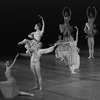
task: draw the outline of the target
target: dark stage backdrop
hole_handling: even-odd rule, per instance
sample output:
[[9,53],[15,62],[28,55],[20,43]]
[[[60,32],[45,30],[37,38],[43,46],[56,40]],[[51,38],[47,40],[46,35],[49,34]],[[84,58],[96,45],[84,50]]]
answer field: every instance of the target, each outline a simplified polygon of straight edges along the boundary
[[[84,26],[87,20],[86,15],[86,10],[88,6],[94,6],[97,8],[98,14],[95,22],[97,26],[98,31],[99,30],[100,24],[99,25],[100,11],[99,7],[100,5],[99,0],[0,0],[0,47],[0,55],[3,56],[14,55],[18,52],[23,52],[25,51],[24,46],[17,46],[17,43],[25,38],[27,38],[27,35],[34,31],[34,26],[35,24],[40,22],[41,24],[41,19],[37,16],[39,15],[43,16],[45,23],[45,31],[41,41],[43,42],[43,48],[48,47],[49,47],[49,44],[51,44],[55,42],[60,34],[59,28],[59,24],[62,23],[63,23],[62,11],[65,6],[68,6],[72,11],[72,17],[70,23],[70,24],[74,26],[77,25],[79,29],[79,42],[78,44],[79,48],[83,47],[87,49],[87,40],[86,42],[84,31],[83,33]],[[100,38],[99,40],[99,36],[100,37],[99,31],[98,33],[95,37],[95,47],[99,47]]]

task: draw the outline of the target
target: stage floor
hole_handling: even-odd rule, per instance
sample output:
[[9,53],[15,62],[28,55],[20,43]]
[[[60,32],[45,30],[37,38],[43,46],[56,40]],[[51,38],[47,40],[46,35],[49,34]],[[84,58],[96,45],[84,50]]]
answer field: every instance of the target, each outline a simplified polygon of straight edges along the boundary
[[[21,57],[19,56],[13,68],[12,69],[12,74],[15,78],[19,87],[19,89],[27,92],[31,92],[35,94],[35,96],[34,97],[24,96],[18,96],[9,100],[100,100],[100,49],[95,49],[95,59],[87,59],[88,55],[88,51],[86,50],[80,51],[81,61],[81,65],[79,69],[75,71],[78,73],[76,74],[71,75],[69,68],[65,66],[66,65],[62,62],[59,62],[61,61],[55,59],[54,55],[50,54],[43,55],[41,59],[41,70],[43,81],[43,91],[36,90],[32,90],[35,84],[34,83],[34,77],[30,69],[29,62],[30,64],[30,58]],[[4,73],[5,69],[4,65],[5,61],[6,60],[2,61],[1,59],[0,66],[0,81],[4,81],[5,79]],[[0,92],[0,100],[8,100],[2,96]]]

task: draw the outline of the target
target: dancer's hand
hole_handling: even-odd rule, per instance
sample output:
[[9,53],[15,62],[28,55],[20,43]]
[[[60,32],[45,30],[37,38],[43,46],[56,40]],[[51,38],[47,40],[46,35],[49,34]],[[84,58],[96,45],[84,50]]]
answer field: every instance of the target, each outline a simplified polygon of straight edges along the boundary
[[22,43],[20,42],[17,44],[20,45]]
[[54,47],[58,45],[58,43],[56,43],[55,42]]
[[21,53],[17,53],[16,57],[18,57],[20,54]]
[[75,27],[77,29],[78,29],[76,25]]
[[41,15],[37,15],[42,19],[43,17]]

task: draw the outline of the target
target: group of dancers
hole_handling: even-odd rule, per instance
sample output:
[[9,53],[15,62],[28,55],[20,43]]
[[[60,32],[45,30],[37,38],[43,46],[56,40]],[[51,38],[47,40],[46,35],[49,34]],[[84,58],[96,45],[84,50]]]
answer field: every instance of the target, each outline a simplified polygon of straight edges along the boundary
[[[78,29],[75,25],[76,31],[77,29],[76,34],[76,39],[72,36],[73,28],[69,23],[69,22],[71,19],[71,14],[72,14],[71,10],[67,7],[65,7],[62,12],[62,14],[64,18],[64,24],[60,24],[59,26],[61,34],[62,32],[63,34],[63,39],[60,38],[62,38],[60,34],[59,36],[59,40],[57,41],[59,45],[58,46],[55,51],[55,56],[56,58],[62,60],[60,61],[65,63],[65,65],[68,65],[72,74],[73,74],[77,73],[74,71],[80,67],[80,58],[79,53],[80,49],[77,47],[78,39]],[[88,59],[94,58],[94,36],[97,32],[96,25],[94,23],[95,20],[97,15],[97,11],[95,7],[92,7],[92,10],[93,8],[95,13],[93,17],[93,13],[91,11],[89,14],[90,7],[88,7],[86,12],[88,20],[88,22],[86,22],[84,29],[84,33],[88,34],[86,36],[86,38],[88,42],[89,51],[89,55]],[[67,12],[64,12],[66,8],[67,9],[69,10],[69,16]]]
[[[80,60],[79,51],[80,51],[78,47],[77,48],[78,38],[78,30],[77,26],[75,26],[76,32],[76,38],[75,40],[71,33],[73,32],[73,28],[72,27],[69,23],[69,22],[71,19],[71,10],[67,7],[65,7],[62,12],[64,19],[64,24],[60,24],[59,27],[62,34],[63,32],[63,40],[61,35],[59,35],[59,40],[54,43],[53,45],[48,48],[42,49],[42,45],[41,38],[43,36],[45,25],[43,17],[39,15],[42,21],[42,28],[40,31],[40,24],[36,24],[34,28],[36,31],[29,34],[27,37],[31,39],[25,39],[18,43],[18,45],[22,45],[25,44],[26,52],[27,53],[18,53],[15,58],[12,64],[10,65],[8,60],[6,63],[6,68],[5,75],[7,79],[7,81],[0,82],[0,88],[4,96],[4,97],[8,98],[12,98],[20,94],[21,95],[25,95],[34,96],[34,94],[32,93],[28,93],[23,91],[19,91],[18,86],[17,88],[16,80],[12,77],[11,73],[11,69],[15,62],[18,55],[27,56],[31,57],[30,58],[30,68],[34,76],[35,83],[35,87],[33,89],[43,90],[42,85],[41,67],[40,66],[40,59],[43,54],[46,54],[52,52],[54,49],[55,51],[55,57],[66,64],[70,69],[71,73],[73,74],[77,73],[74,71],[80,67]],[[92,13],[89,13],[88,15],[89,8],[88,6],[87,11],[88,22],[85,25],[84,32],[87,34],[86,38],[88,39],[89,53],[89,58],[94,58],[93,53],[94,55],[94,35],[95,35],[97,31],[94,23],[97,13],[96,9],[97,8],[93,7],[95,10],[95,14],[94,18]],[[70,13],[69,16],[67,11],[64,10],[68,9]]]

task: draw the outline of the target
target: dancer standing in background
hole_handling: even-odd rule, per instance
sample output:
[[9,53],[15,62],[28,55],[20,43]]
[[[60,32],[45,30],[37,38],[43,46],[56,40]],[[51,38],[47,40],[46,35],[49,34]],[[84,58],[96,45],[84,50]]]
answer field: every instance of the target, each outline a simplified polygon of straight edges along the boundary
[[[65,7],[62,12],[62,14],[64,18],[64,24],[62,25],[61,23],[59,26],[61,33],[63,33],[63,40],[66,36],[69,37],[70,36],[72,31],[72,27],[70,26],[69,22],[71,19],[71,14],[72,14],[71,10],[67,7]],[[68,9],[70,14],[68,16],[68,12],[64,10],[67,10]]]
[[95,11],[95,13],[94,18],[92,12],[91,12],[88,14],[90,8],[89,6],[87,9],[87,13],[86,11],[87,15],[88,21],[85,25],[84,32],[88,35],[85,37],[89,40],[86,41],[88,41],[89,53],[89,57],[87,58],[94,58],[94,36],[97,32],[96,28],[95,30],[96,26],[94,23],[95,20],[97,15],[97,11],[95,7],[93,7]]
[[12,64],[10,65],[9,61],[6,62],[6,68],[5,75],[7,79],[8,80],[0,82],[0,89],[2,93],[5,98],[12,98],[20,94],[21,95],[35,96],[33,95],[35,94],[25,92],[23,91],[19,91],[19,89],[16,83],[16,81],[14,77],[12,77],[11,73],[11,69],[15,63],[17,58],[19,54],[17,54]]

